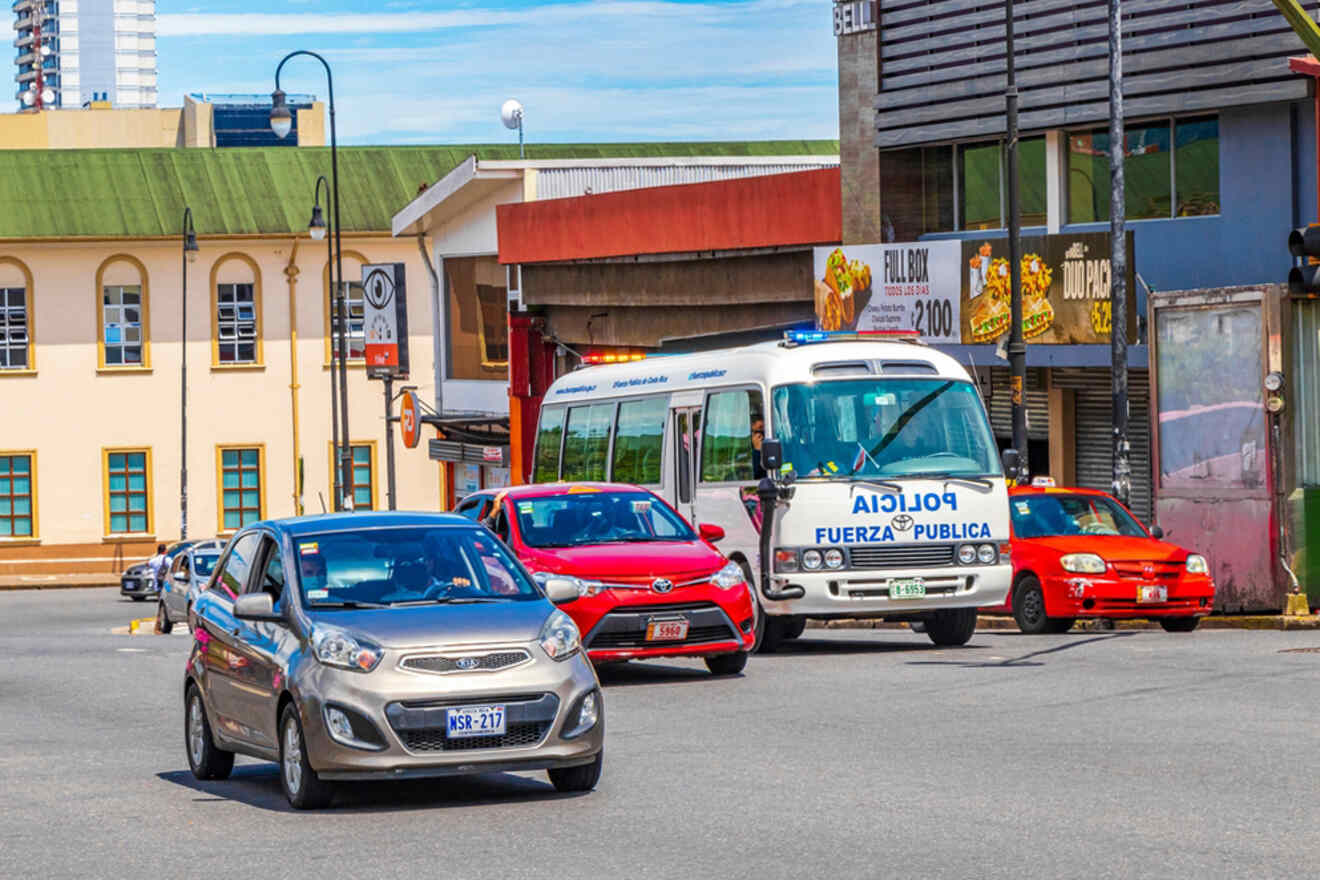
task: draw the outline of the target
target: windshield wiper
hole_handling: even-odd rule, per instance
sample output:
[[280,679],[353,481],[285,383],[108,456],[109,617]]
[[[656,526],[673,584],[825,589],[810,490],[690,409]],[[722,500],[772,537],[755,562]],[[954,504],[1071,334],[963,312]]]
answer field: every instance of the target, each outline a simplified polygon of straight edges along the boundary
[[310,607],[315,609],[338,608],[356,609],[360,608],[371,609],[378,609],[390,607],[384,603],[369,602],[352,600],[341,600],[343,601],[321,602],[312,603]]
[[993,483],[987,478],[974,476],[958,475],[945,471],[923,471],[902,474],[903,478],[915,478],[942,479],[946,481],[957,481],[974,484],[989,489],[993,489]]
[[497,597],[437,597],[432,598],[402,601],[390,603],[388,607],[406,607],[436,604],[467,604],[497,602],[506,601]]
[[901,494],[902,488],[899,484],[885,480],[862,478],[854,478],[850,492],[850,496],[855,493],[859,486],[863,486],[880,489],[897,494]]

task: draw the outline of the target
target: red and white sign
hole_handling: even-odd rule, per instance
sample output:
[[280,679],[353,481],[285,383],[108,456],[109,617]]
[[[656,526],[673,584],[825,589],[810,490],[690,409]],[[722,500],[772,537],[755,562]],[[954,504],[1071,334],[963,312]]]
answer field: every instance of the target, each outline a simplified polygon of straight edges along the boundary
[[420,434],[420,424],[416,392],[406,391],[401,394],[400,411],[400,425],[403,442],[406,448],[414,448],[418,445]]
[[501,462],[503,457],[501,447],[483,447],[483,460],[487,462]]
[[389,377],[408,378],[408,336],[404,263],[366,264],[361,267],[364,301],[365,359],[369,378]]

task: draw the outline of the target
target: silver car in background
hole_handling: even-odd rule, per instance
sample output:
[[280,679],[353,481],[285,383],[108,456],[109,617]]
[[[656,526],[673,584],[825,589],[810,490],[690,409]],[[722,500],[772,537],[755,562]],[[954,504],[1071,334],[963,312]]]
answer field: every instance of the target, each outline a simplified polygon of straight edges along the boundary
[[169,634],[176,623],[187,623],[191,608],[198,595],[206,588],[216,563],[225,545],[225,541],[216,539],[199,542],[188,547],[174,556],[167,573],[159,588],[156,627],[158,632]]
[[185,740],[190,769],[198,779],[226,779],[237,753],[279,762],[282,788],[295,809],[327,805],[336,781],[398,779],[504,771],[546,770],[557,790],[580,792],[595,787],[602,769],[604,724],[601,689],[573,621],[553,604],[578,598],[574,583],[551,579],[541,588],[492,533],[459,516],[443,514],[367,513],[304,517],[258,523],[239,532],[227,545],[208,587],[193,605],[194,643],[183,683]]

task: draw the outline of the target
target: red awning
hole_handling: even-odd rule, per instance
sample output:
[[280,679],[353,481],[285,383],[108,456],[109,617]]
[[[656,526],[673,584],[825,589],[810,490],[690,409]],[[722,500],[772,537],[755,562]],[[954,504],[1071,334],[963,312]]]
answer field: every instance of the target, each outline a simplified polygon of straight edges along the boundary
[[578,197],[499,205],[496,212],[500,263],[533,263],[648,254],[720,251],[835,243],[841,240],[840,176],[838,167],[701,183],[638,189]]

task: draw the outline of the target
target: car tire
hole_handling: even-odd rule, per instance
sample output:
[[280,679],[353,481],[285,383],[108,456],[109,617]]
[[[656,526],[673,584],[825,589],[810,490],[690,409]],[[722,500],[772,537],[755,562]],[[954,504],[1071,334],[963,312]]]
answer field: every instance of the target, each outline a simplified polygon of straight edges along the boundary
[[547,769],[547,773],[551,782],[560,793],[577,793],[589,791],[595,788],[601,775],[603,764],[603,748],[591,763],[572,767]]
[[785,640],[791,624],[791,617],[763,615],[764,622],[760,637],[758,641],[757,652],[768,654],[776,652],[782,645]]
[[956,647],[964,645],[970,640],[976,629],[978,609],[974,608],[936,611],[926,622],[926,633],[935,645],[943,647]]
[[787,641],[799,638],[805,630],[807,621],[806,615],[795,615],[785,620],[783,639]]
[[740,560],[739,565],[742,570],[743,576],[748,588],[753,606],[753,623],[754,641],[751,652],[760,652],[765,633],[765,629],[767,617],[761,603],[759,595],[759,588],[748,563]]
[[709,671],[714,675],[721,676],[735,675],[741,673],[747,664],[748,652],[736,652],[712,656],[704,658]]
[[300,810],[319,809],[329,804],[333,794],[333,786],[321,780],[309,763],[298,709],[290,702],[281,714],[280,729],[280,779],[286,798],[291,806]]
[[190,769],[197,780],[222,780],[228,778],[232,771],[235,755],[216,746],[213,739],[205,706],[198,688],[195,684],[188,688],[185,704],[185,743]]
[[1200,618],[1195,616],[1183,616],[1181,617],[1169,617],[1160,619],[1160,625],[1166,632],[1177,633],[1185,633],[1194,631],[1199,624]]
[[[1025,634],[1035,635],[1066,632],[1072,626],[1073,620],[1047,617],[1043,590],[1038,578],[1033,575],[1025,575],[1019,582],[1013,592],[1012,610],[1014,618],[1021,632]],[[1059,627],[1066,622],[1067,626]]]
[[173,624],[169,617],[165,604],[163,600],[158,602],[158,606],[155,625],[155,632],[158,634],[163,634],[167,635],[171,633],[173,628]]

